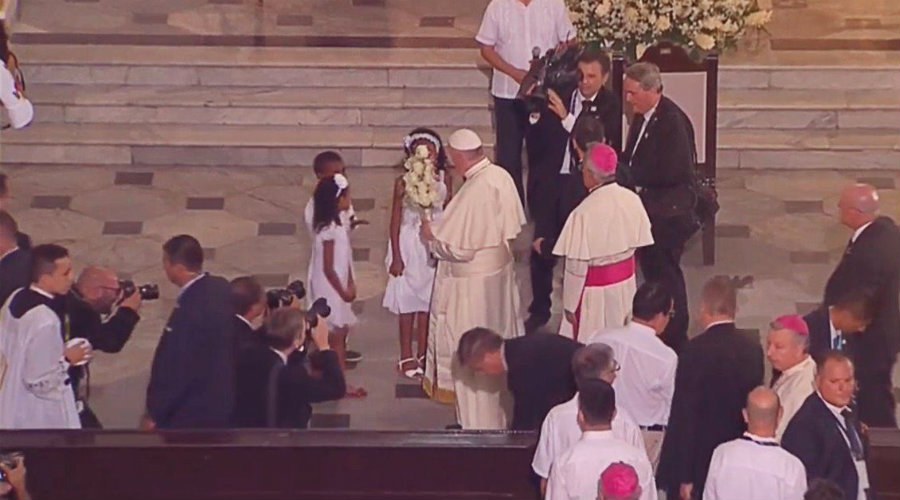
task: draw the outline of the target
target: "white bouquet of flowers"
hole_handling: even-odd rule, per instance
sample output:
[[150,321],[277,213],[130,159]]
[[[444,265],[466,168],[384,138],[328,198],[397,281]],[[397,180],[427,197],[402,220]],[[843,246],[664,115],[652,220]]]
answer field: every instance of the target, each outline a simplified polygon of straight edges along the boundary
[[441,196],[436,186],[437,182],[437,176],[436,167],[427,147],[420,144],[415,149],[413,153],[404,163],[405,173],[403,177],[405,188],[405,199],[408,204],[419,209],[425,218],[430,220],[432,208],[441,201]]
[[748,29],[764,30],[772,15],[772,11],[761,9],[756,0],[565,0],[581,43],[598,45],[608,50],[624,52],[631,61],[640,58],[646,48],[661,41],[670,41],[683,47],[697,59],[705,52],[733,47]]

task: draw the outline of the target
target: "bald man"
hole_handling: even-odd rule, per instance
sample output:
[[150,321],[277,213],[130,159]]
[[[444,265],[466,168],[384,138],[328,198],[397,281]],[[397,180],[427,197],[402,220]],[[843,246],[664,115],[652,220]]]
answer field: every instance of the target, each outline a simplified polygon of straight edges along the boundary
[[782,415],[779,399],[775,392],[765,387],[758,387],[749,393],[743,415],[748,429],[741,437],[718,446],[712,456],[709,473],[703,494],[703,500],[731,500],[739,498],[749,500],[792,500],[802,498],[807,488],[806,473],[803,463],[795,456],[781,448],[775,436],[776,428]]
[[832,306],[844,295],[853,290],[866,290],[874,298],[874,315],[870,324],[862,334],[846,339],[857,368],[856,374],[859,385],[857,402],[860,421],[872,426],[896,427],[895,407],[890,376],[890,371],[900,349],[900,257],[900,231],[893,220],[879,214],[879,198],[875,188],[866,184],[853,184],[842,191],[838,205],[840,221],[854,232],[840,262],[826,284],[824,299],[824,306]]
[[[96,350],[111,353],[120,352],[130,337],[140,318],[138,313],[141,303],[140,293],[136,292],[127,297],[122,297],[122,292],[116,273],[111,269],[98,266],[88,266],[82,272],[66,296],[66,311],[69,321],[69,328],[64,334],[64,342],[74,338],[86,338]],[[102,428],[99,420],[87,405],[87,384],[80,384],[86,373],[86,367],[70,367],[69,372],[83,428]]]

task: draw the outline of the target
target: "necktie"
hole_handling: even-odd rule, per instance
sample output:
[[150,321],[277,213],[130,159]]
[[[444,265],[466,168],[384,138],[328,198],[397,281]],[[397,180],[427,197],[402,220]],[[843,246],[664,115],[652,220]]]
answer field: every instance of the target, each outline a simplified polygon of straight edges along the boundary
[[842,350],[843,343],[842,340],[842,333],[838,332],[836,336],[833,339],[833,343],[832,348],[836,350]]
[[857,431],[855,416],[849,409],[845,409],[840,412],[846,423],[846,427],[841,426],[847,437],[850,444],[850,450],[854,460],[863,460],[863,449],[860,437]]
[[591,108],[593,104],[593,102],[589,100],[582,100],[582,105],[581,110],[579,114],[583,113]]

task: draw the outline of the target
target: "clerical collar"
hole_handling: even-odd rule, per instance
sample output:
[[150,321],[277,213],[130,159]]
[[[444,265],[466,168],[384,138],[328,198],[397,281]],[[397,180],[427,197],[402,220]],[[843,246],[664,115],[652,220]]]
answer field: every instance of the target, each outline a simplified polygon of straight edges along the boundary
[[49,299],[53,299],[54,295],[41,289],[35,285],[33,283],[29,288],[32,290]]
[[782,378],[790,376],[800,372],[811,363],[814,364],[814,362],[811,357],[808,353],[805,358],[801,361],[795,365],[787,369],[782,372]]
[[779,442],[776,438],[772,437],[764,437],[756,435],[748,431],[743,433],[741,439],[745,440],[750,441],[756,444],[766,446],[779,446]]
[[467,180],[485,168],[490,164],[490,160],[485,157],[478,162],[473,165],[465,172],[464,176]]

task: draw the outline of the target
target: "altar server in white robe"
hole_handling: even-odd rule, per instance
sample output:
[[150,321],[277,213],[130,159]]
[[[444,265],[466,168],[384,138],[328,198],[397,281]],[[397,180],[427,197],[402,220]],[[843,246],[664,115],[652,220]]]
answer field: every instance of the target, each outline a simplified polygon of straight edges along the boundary
[[509,404],[505,378],[483,375],[458,368],[456,350],[461,335],[473,327],[486,327],[506,338],[518,337],[525,332],[520,313],[520,302],[514,274],[510,240],[516,238],[526,221],[523,209],[513,180],[504,169],[490,162],[483,154],[482,141],[474,131],[461,129],[453,133],[448,140],[448,155],[458,174],[465,178],[465,182],[445,210],[440,223],[422,222],[421,234],[438,261],[430,311],[427,357],[423,388],[431,398],[448,403],[456,401],[457,421],[464,429],[502,429],[507,427]]
[[65,314],[62,296],[68,292],[72,279],[72,265],[66,249],[57,245],[48,244],[35,246],[31,251],[33,283],[29,287],[16,290],[0,311],[0,429],[60,429],[81,427],[73,391],[67,371],[70,365],[86,362],[90,356],[90,344],[82,340],[67,348],[64,344],[64,331],[61,319]]
[[792,418],[815,388],[816,363],[808,353],[809,341],[809,330],[805,321],[800,315],[792,314],[778,317],[771,323],[767,338],[766,354],[773,368],[781,373],[773,379],[772,388],[780,399],[783,414],[776,432],[776,437],[780,439]]
[[634,252],[637,248],[653,244],[650,221],[639,197],[633,192],[617,184],[615,178],[617,158],[614,150],[607,145],[598,143],[590,146],[582,168],[583,181],[589,193],[568,217],[552,253],[566,258],[563,288],[563,301],[565,317],[560,326],[560,334],[578,340],[580,335],[585,338],[598,330],[623,326],[630,314],[632,299],[636,289]]
[[779,399],[775,392],[765,387],[758,387],[748,394],[746,406],[743,411],[748,430],[739,438],[719,445],[713,453],[703,495],[703,500],[798,500],[803,498],[807,488],[806,471],[801,460],[782,448],[775,437],[776,424],[782,415]]

